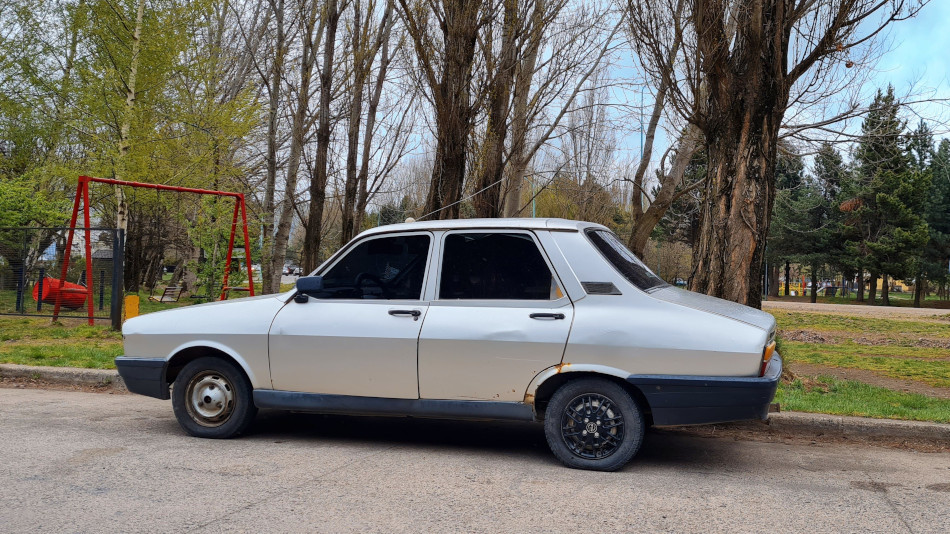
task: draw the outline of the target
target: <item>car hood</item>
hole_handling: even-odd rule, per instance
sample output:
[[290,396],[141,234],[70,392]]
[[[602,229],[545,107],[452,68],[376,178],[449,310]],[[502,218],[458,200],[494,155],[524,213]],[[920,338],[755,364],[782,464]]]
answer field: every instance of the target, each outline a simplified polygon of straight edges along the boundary
[[279,298],[285,300],[283,292],[277,294],[272,294],[258,295],[251,297],[245,297],[233,299],[221,300],[216,300],[208,302],[186,306],[181,306],[158,311],[146,315],[173,313],[183,310],[191,310],[211,307],[232,306],[251,301]]
[[667,302],[719,315],[757,327],[771,333],[775,327],[775,318],[770,314],[754,308],[729,301],[693,292],[670,286],[667,286],[649,293],[650,297]]

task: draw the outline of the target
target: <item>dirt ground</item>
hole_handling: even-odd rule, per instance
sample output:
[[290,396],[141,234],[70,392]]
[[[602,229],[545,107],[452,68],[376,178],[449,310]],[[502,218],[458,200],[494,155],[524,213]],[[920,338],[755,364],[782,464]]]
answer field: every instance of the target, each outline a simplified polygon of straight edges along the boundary
[[792,363],[790,367],[793,374],[797,376],[830,376],[842,380],[852,380],[875,386],[906,393],[914,393],[937,398],[950,399],[950,389],[931,386],[921,382],[899,379],[883,376],[868,370],[848,368],[840,368],[821,365],[798,363]]
[[71,391],[93,393],[100,393],[130,395],[125,389],[117,389],[112,384],[89,385],[66,384],[58,382],[39,379],[19,377],[0,377],[0,388],[23,389],[40,389],[62,391]]
[[776,300],[762,301],[762,307],[764,311],[776,310],[819,313],[901,319],[950,321],[950,313],[945,309],[883,306],[837,304],[800,302]]

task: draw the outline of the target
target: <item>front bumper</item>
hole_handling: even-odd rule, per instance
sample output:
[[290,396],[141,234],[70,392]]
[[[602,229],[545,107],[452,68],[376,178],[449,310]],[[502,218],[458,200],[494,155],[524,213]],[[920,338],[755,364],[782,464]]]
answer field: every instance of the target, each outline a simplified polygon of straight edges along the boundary
[[771,359],[763,377],[707,377],[668,375],[632,375],[626,379],[643,393],[649,405],[655,425],[679,425],[702,424],[749,420],[764,420],[768,418],[769,408],[774,397],[782,369],[782,360],[777,351]]
[[130,392],[165,400],[170,398],[168,383],[165,379],[166,360],[162,358],[143,358],[120,356],[115,358],[115,365],[127,388]]

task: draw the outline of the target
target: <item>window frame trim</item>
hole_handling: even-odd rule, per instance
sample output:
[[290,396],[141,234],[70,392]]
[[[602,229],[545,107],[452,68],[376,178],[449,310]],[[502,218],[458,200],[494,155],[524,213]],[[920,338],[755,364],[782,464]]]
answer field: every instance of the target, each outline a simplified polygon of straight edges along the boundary
[[408,231],[387,233],[368,235],[361,239],[354,239],[318,268],[312,275],[323,276],[359,246],[372,240],[408,236],[427,236],[429,240],[425,269],[419,299],[372,299],[342,298],[338,299],[312,297],[320,302],[377,303],[390,303],[426,302],[427,290],[435,253],[436,237],[432,231],[422,231]]
[[[554,309],[563,307],[572,303],[561,277],[558,273],[537,236],[533,230],[508,228],[502,229],[476,229],[455,229],[442,231],[438,239],[438,254],[434,257],[430,267],[433,279],[428,298],[429,306],[499,307],[499,306]],[[454,234],[516,234],[527,235],[535,245],[547,267],[557,283],[562,293],[562,297],[552,300],[510,299],[439,299],[439,292],[441,288],[441,276],[445,245],[447,237]]]

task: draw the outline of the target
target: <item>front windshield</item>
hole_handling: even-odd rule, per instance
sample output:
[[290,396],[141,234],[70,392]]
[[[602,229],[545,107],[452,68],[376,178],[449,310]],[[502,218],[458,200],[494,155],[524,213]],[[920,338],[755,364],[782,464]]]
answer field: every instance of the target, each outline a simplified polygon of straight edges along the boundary
[[616,235],[606,230],[591,229],[586,231],[587,236],[595,246],[614,267],[629,281],[640,289],[645,291],[669,285],[656,275],[625,246]]

